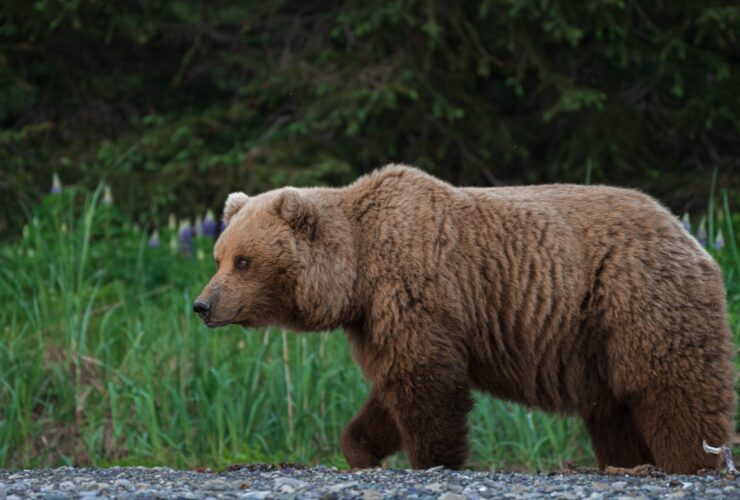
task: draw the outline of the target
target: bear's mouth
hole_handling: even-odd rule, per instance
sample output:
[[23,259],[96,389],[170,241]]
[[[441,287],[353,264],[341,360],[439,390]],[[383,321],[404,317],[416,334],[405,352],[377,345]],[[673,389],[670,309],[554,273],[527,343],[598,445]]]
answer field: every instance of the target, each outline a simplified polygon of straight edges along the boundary
[[215,321],[208,319],[204,319],[204,324],[209,328],[215,328],[232,324],[243,324],[236,320],[239,316],[245,306],[241,306],[231,318],[227,320],[219,321]]
[[228,320],[226,321],[204,321],[204,324],[209,328],[215,328],[232,324],[232,320]]

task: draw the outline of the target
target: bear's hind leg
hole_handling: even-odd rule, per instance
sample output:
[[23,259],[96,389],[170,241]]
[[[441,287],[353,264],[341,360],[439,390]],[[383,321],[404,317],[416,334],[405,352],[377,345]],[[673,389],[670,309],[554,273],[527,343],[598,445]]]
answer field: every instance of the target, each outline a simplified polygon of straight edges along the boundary
[[382,459],[400,450],[401,446],[400,436],[395,423],[390,414],[377,398],[373,390],[367,401],[358,413],[343,430],[340,436],[340,444],[348,464],[353,468],[371,468],[379,466]]
[[597,458],[598,466],[602,470],[607,466],[630,468],[640,465],[652,463],[653,459],[650,450],[635,424],[628,408],[624,407],[614,407],[610,412],[597,414],[592,413],[584,418],[585,425],[591,439],[593,449]]
[[721,459],[716,455],[707,454],[703,449],[702,443],[705,439],[712,447],[729,443],[733,425],[733,409],[729,407],[734,404],[734,394],[730,394],[725,391],[711,391],[705,394],[700,387],[689,390],[674,385],[669,387],[657,387],[646,390],[635,402],[633,409],[636,424],[644,436],[654,458],[654,464],[669,473],[695,474],[699,469],[715,469],[719,467]]

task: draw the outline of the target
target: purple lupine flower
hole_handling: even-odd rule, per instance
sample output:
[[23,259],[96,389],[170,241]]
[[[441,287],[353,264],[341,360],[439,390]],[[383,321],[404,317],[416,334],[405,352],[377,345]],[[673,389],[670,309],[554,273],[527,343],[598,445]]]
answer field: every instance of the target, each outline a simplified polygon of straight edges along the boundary
[[193,240],[194,232],[188,220],[181,221],[180,229],[178,234],[180,246],[180,252],[184,255],[188,256],[192,255],[193,249]]
[[209,209],[206,214],[202,221],[201,226],[201,235],[205,237],[212,238],[216,238],[218,235],[218,225],[216,221],[212,210]]
[[59,177],[57,173],[54,173],[53,176],[52,182],[52,186],[50,190],[50,193],[54,195],[61,193],[62,189],[62,185]]
[[689,214],[687,211],[683,216],[682,221],[681,221],[684,228],[687,232],[691,233],[691,225],[690,221]]
[[720,250],[724,248],[725,244],[725,243],[722,232],[718,230],[715,240],[713,244],[713,248],[716,250]]
[[160,240],[158,231],[155,229],[152,233],[148,241],[148,247],[153,248],[159,248],[160,246]]
[[703,219],[697,230],[696,238],[703,247],[706,247],[708,242],[708,236],[706,228],[705,222]]
[[103,199],[103,203],[106,205],[112,205],[113,203],[113,199],[112,192],[110,186],[111,185],[106,184],[105,186]]

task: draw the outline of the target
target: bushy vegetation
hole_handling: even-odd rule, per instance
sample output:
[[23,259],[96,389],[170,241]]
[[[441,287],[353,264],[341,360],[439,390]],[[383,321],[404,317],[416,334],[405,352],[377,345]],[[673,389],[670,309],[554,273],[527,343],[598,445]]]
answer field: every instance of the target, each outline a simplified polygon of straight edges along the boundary
[[[338,432],[360,406],[369,390],[348,352],[347,343],[341,331],[297,334],[274,329],[259,331],[231,327],[215,331],[207,330],[191,311],[192,300],[212,273],[213,220],[208,216],[195,224],[172,222],[157,234],[146,234],[117,208],[109,194],[67,188],[45,198],[16,241],[0,246],[0,467],[24,467],[57,464],[150,464],[217,467],[248,461],[324,463],[346,466],[338,447]],[[585,430],[577,419],[553,416],[478,394],[476,407],[470,418],[473,466],[555,469],[566,460],[588,463],[593,460]],[[734,230],[740,223],[740,217],[731,217],[725,201],[710,204],[709,217],[694,228],[726,269],[731,319],[735,334],[740,340],[740,263]],[[392,466],[405,464],[403,456],[391,460]]]
[[639,0],[491,0],[479,1],[401,0],[353,2],[267,0],[262,2],[163,0],[112,2],[89,0],[3,0],[0,15],[0,228],[20,225],[19,201],[32,207],[54,170],[64,179],[94,187],[103,176],[115,187],[118,201],[135,218],[160,221],[172,210],[182,218],[216,205],[236,186],[250,193],[283,184],[338,184],[391,160],[412,163],[456,183],[483,184],[583,180],[641,187],[669,203],[677,212],[704,208],[711,169],[719,168],[719,184],[737,194],[740,183],[740,6],[723,0],[658,2]]

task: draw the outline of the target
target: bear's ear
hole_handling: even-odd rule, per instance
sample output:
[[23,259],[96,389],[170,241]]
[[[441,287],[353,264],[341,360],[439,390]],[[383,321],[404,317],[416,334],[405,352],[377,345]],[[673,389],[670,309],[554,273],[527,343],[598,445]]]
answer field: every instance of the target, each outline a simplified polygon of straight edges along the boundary
[[283,219],[297,232],[302,233],[312,242],[315,238],[317,229],[318,215],[316,206],[307,196],[303,195],[295,188],[285,188],[277,197],[275,204],[277,214]]
[[242,192],[234,192],[229,194],[224,205],[223,218],[224,225],[228,225],[232,217],[245,205],[248,200],[248,196]]

